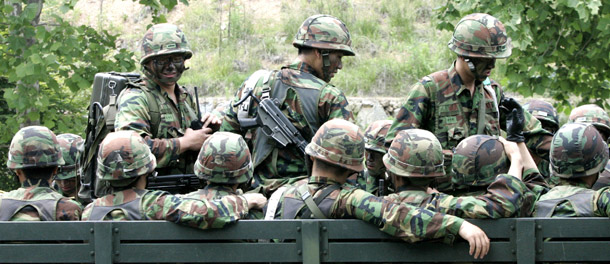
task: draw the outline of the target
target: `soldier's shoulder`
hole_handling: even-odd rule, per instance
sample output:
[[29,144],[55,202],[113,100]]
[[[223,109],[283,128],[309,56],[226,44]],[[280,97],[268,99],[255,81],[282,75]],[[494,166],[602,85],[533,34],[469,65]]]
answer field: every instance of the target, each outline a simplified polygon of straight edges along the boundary
[[58,209],[60,208],[63,210],[71,210],[82,211],[83,209],[83,207],[81,203],[72,198],[70,198],[64,197],[60,199],[58,203]]

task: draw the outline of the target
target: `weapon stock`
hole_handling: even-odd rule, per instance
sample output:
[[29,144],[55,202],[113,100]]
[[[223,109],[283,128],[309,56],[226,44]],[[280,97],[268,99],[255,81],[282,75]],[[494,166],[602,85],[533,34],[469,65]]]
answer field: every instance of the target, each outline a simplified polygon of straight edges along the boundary
[[188,193],[196,190],[202,187],[199,179],[196,175],[192,174],[175,174],[173,175],[151,175],[147,177],[147,189],[151,189],[167,191],[171,193]]

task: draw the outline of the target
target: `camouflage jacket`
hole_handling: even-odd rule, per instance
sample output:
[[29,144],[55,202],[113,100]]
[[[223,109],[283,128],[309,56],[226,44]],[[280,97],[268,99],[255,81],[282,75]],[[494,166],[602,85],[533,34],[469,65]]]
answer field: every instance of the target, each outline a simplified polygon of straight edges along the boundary
[[496,218],[517,217],[519,209],[521,205],[529,202],[523,201],[530,196],[523,195],[530,191],[521,180],[507,174],[502,174],[497,176],[496,180],[488,187],[486,194],[474,196],[463,196],[457,197],[443,193],[438,193],[428,194],[425,190],[406,187],[405,186],[398,188],[398,192],[384,197],[384,199],[397,203],[405,203],[433,211],[457,216],[465,218]]
[[[242,194],[241,190],[234,191],[229,186],[212,183],[209,183],[205,188],[186,194],[178,196],[183,198],[216,201],[222,200],[224,196],[233,195],[238,195]],[[255,210],[252,209],[248,211],[248,216],[243,219],[260,219],[264,218],[261,210]]]
[[605,217],[610,216],[610,188],[606,187],[600,189],[596,191],[588,188],[584,184],[577,186],[568,184],[565,180],[561,180],[560,185],[553,188],[545,194],[542,195],[536,204],[534,216],[544,216],[541,207],[541,203],[550,202],[555,205],[551,210],[551,217],[557,217]]
[[[219,200],[210,200],[184,199],[163,191],[149,191],[140,197],[137,193],[135,189],[127,189],[99,198],[95,200],[85,208],[83,215],[83,220],[89,220],[93,206],[112,206],[124,204],[133,200],[140,199],[141,218],[145,220],[164,220],[179,224],[201,229],[216,228],[221,228],[228,224],[236,222],[238,219],[242,219],[248,212],[248,207],[246,199],[242,196],[234,195],[226,196]],[[128,220],[127,216],[119,209],[111,212],[104,220]]]
[[[452,242],[464,220],[454,216],[433,212],[410,205],[393,203],[346,184],[341,185],[325,177],[311,176],[307,185],[309,191],[314,199],[319,196],[322,190],[332,185],[339,185],[337,190],[330,193],[325,200],[332,201],[328,218],[339,219],[355,218],[376,225],[380,230],[393,236],[398,237],[408,242],[414,242],[427,239],[435,239],[444,238],[445,242]],[[300,199],[298,186],[293,186],[286,190],[280,200],[276,214],[276,218],[281,218],[282,212],[286,210],[284,200],[289,198]]]
[[[322,124],[328,120],[335,118],[339,118],[354,122],[353,113],[347,109],[348,102],[343,92],[313,75],[313,68],[297,59],[291,64],[285,66],[273,76],[271,87],[282,85],[288,88],[285,97],[279,108],[298,130],[306,140],[310,140],[318,128],[312,128],[305,117],[303,102],[294,88],[313,89],[319,90],[319,97],[317,101],[317,110],[318,124]],[[259,164],[255,164],[253,188],[263,186],[263,193],[268,194],[285,184],[294,183],[290,178],[306,175],[307,173],[303,154],[294,146],[289,146],[285,148],[276,148]],[[255,130],[245,131],[241,129],[237,116],[238,107],[229,107],[226,111],[226,115],[220,130],[243,134],[252,150],[255,161],[261,150],[253,147],[257,145],[257,134]],[[237,92],[231,104],[233,104],[240,100],[245,87],[245,82]],[[254,95],[260,98],[262,94],[262,86],[257,86],[254,90]],[[249,113],[256,113],[257,105],[253,102]]]
[[[0,212],[4,212],[1,207],[3,203],[7,204],[7,200],[26,201],[32,201],[53,200],[52,204],[56,207],[52,208],[46,208],[47,210],[55,212],[54,220],[59,221],[75,221],[80,220],[83,208],[81,204],[73,199],[64,197],[53,189],[49,187],[48,183],[45,181],[30,182],[30,180],[26,180],[19,189],[4,193],[0,198]],[[10,221],[41,221],[42,219],[38,210],[31,206],[26,206],[13,215],[10,219]]]
[[[180,137],[190,125],[191,121],[197,119],[196,110],[196,106],[192,97],[185,89],[176,85],[175,91],[178,103],[177,105],[172,101],[167,93],[161,90],[159,86],[145,77],[144,81],[141,85],[147,87],[141,88],[129,88],[122,91],[118,100],[118,110],[115,122],[115,130],[132,130],[143,136],[157,160],[157,168],[172,167],[177,167],[182,155],[178,155],[180,149],[180,145],[177,137]],[[156,99],[160,114],[160,123],[155,127],[158,127],[157,131],[151,131],[154,126],[151,123],[150,103],[144,93],[150,91]],[[192,173],[192,163],[189,168],[181,173]]]
[[598,190],[604,187],[610,186],[610,159],[605,166],[605,167],[603,171],[599,173],[599,177],[591,189]]
[[[469,136],[477,134],[478,113],[482,97],[481,90],[485,88],[483,83],[479,83],[475,88],[474,95],[471,95],[467,87],[463,83],[455,68],[455,62],[448,70],[440,71],[425,77],[411,88],[404,103],[398,113],[386,137],[386,143],[390,143],[398,131],[413,128],[418,128],[430,131],[438,138],[446,156],[445,169],[448,178],[452,175],[450,157],[451,150],[457,146],[459,142]],[[484,98],[485,102],[485,120],[484,133],[488,135],[501,135],[500,116],[497,106],[503,97],[503,91],[498,83],[491,81],[492,92],[485,90]],[[526,123],[524,129],[528,147],[538,153],[548,153],[550,146],[550,133],[543,129],[540,122],[528,112],[524,111]]]

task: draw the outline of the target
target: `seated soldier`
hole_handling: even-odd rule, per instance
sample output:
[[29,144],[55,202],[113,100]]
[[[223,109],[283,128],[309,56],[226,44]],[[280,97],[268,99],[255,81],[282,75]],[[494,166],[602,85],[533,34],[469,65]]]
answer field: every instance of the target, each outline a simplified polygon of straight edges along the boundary
[[[385,144],[385,137],[389,129],[392,124],[392,120],[379,120],[370,124],[364,133],[365,143],[365,169],[363,173],[359,174],[358,181],[359,187],[364,190],[377,196],[389,193],[388,191],[390,182],[387,179],[385,166],[383,165],[382,156],[386,153],[388,148]],[[380,180],[384,181],[384,187],[380,194],[379,189]]]
[[156,160],[143,138],[133,131],[121,131],[108,134],[101,144],[98,157],[98,164],[97,177],[103,181],[108,181],[112,189],[112,193],[95,200],[84,209],[83,220],[164,220],[201,229],[216,228],[221,228],[242,218],[247,214],[249,208],[256,206],[262,207],[265,199],[260,194],[248,195],[228,195],[219,200],[209,200],[183,199],[163,191],[145,189],[148,175],[154,172]]
[[[559,124],[558,115],[556,110],[553,105],[547,102],[540,100],[533,99],[523,106],[523,109],[529,112],[533,116],[539,120],[543,128],[553,134],[559,129]],[[549,161],[548,152],[543,155],[537,156],[539,155],[534,156],[535,162],[541,175],[546,179],[548,179],[550,175],[549,170]]]
[[[456,197],[448,194],[430,191],[430,185],[434,182],[434,178],[445,176],[442,146],[436,137],[429,131],[418,129],[401,130],[395,138],[383,160],[389,175],[397,189],[397,193],[391,194],[383,198],[398,203],[405,203],[437,212],[468,218],[492,218],[513,217],[517,216],[519,207],[524,203],[523,199],[530,197],[521,194],[530,192],[526,185],[521,181],[522,166],[520,161],[521,157],[517,145],[512,142],[503,141],[504,148],[495,149],[491,148],[483,148],[490,152],[504,151],[511,161],[511,165],[507,174],[499,174],[487,188],[486,193],[481,195]],[[469,146],[482,146],[486,147],[495,145],[501,142],[495,137],[484,135],[474,135],[463,140]]]
[[80,155],[83,150],[83,140],[80,136],[73,134],[67,133],[58,135],[57,138],[65,164],[60,166],[57,175],[55,176],[54,187],[58,192],[66,197],[72,197],[77,198],[79,178],[79,172],[77,165]]
[[63,196],[50,187],[53,177],[57,174],[58,166],[63,165],[64,161],[55,134],[46,127],[38,126],[30,126],[21,129],[15,134],[10,145],[7,166],[17,177],[22,186],[18,189],[2,194],[0,201],[0,221],[45,221],[80,220],[82,209],[81,204],[69,198]]
[[551,148],[551,175],[559,178],[559,184],[541,197],[536,203],[534,217],[577,217],[610,216],[610,189],[606,187],[596,191],[590,189],[597,179],[599,174],[607,163],[609,155],[608,148],[601,134],[590,124],[580,124],[574,123],[565,125],[559,129],[553,138]]
[[[375,225],[382,231],[407,241],[412,242],[428,239],[444,238],[451,240],[454,235],[458,234],[470,243],[470,254],[476,258],[485,256],[489,248],[489,240],[481,229],[458,217],[433,212],[406,204],[396,204],[349,185],[344,184],[349,176],[363,170],[364,146],[363,136],[356,125],[342,119],[333,119],[322,125],[306,148],[308,166],[311,173],[308,183],[288,188],[279,201],[279,210],[274,215],[276,219],[338,218],[336,219],[353,218],[360,219]],[[266,210],[275,210],[271,201]]]
[[[216,132],[208,139],[203,143],[202,147],[194,166],[194,171],[200,180],[207,181],[206,188],[180,196],[186,198],[191,198],[203,200],[219,200],[228,195],[240,195],[242,190],[238,190],[239,185],[244,184],[251,180],[253,171],[251,155],[245,141],[240,135],[228,132]],[[262,218],[262,211],[249,210],[249,218]]]

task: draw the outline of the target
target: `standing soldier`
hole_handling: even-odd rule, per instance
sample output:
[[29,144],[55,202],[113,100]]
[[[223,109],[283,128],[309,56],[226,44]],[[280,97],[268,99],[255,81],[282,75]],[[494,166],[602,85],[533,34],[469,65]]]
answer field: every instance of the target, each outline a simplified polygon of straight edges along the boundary
[[[448,45],[451,50],[457,54],[457,58],[449,69],[430,74],[412,87],[391,128],[386,140],[389,144],[398,131],[411,128],[418,128],[430,131],[438,138],[443,148],[446,170],[451,173],[451,162],[452,150],[460,141],[469,136],[479,134],[500,136],[500,110],[510,111],[519,104],[513,99],[504,99],[503,91],[499,84],[489,79],[496,60],[509,57],[512,49],[511,40],[507,35],[503,24],[493,16],[487,14],[475,13],[466,16],[459,21],[455,28],[453,36]],[[550,141],[550,137],[537,120],[527,112],[525,116],[526,125],[524,134],[528,139],[527,144],[536,153],[548,151],[543,149]],[[437,179],[438,190],[449,190],[451,174]]]
[[30,126],[21,129],[16,133],[11,142],[7,164],[7,167],[12,170],[22,185],[19,189],[2,194],[0,201],[0,221],[46,221],[79,220],[82,210],[81,204],[69,198],[63,196],[50,187],[51,182],[58,170],[58,166],[65,165],[55,134],[46,127],[38,126]]
[[66,197],[77,197],[78,186],[80,175],[78,167],[78,164],[80,156],[83,151],[83,140],[80,136],[73,134],[67,133],[58,135],[57,138],[65,164],[60,166],[57,174],[55,177],[55,182],[57,185],[57,191]]
[[[160,175],[193,173],[193,161],[184,153],[189,150],[198,151],[203,143],[209,136],[213,129],[219,127],[220,119],[210,114],[203,115],[203,128],[196,130],[190,128],[192,121],[197,121],[196,105],[192,96],[184,87],[180,87],[177,83],[185,69],[185,61],[191,58],[192,54],[185,35],[177,26],[170,24],[159,24],[151,27],[146,33],[141,42],[142,56],[140,60],[141,70],[145,75],[138,87],[125,89],[120,95],[118,101],[118,111],[115,122],[115,130],[133,130],[143,137],[157,160],[157,170]],[[148,98],[154,98],[152,103]]]
[[[294,144],[283,148],[276,145],[273,139],[263,133],[262,128],[246,129],[240,125],[240,120],[256,114],[258,106],[253,100],[246,99],[250,93],[259,99],[273,98],[278,100],[280,110],[308,142],[322,123],[334,118],[338,118],[353,121],[353,114],[347,108],[348,102],[343,93],[329,82],[342,67],[342,56],[355,56],[351,46],[351,36],[345,24],[338,19],[328,15],[315,15],[306,19],[298,30],[293,43],[298,50],[298,57],[294,62],[283,67],[278,71],[257,71],[244,82],[233,100],[233,107],[228,109],[220,130],[243,134],[252,150],[254,166],[254,179],[251,185],[267,196],[282,185],[300,180],[307,173],[303,154]],[[245,100],[240,106],[234,106],[241,98]]]
[[284,219],[294,219],[355,218],[377,225],[380,230],[409,242],[413,242],[428,239],[449,238],[450,234],[458,234],[470,243],[470,254],[476,258],[485,256],[489,249],[489,240],[483,231],[463,219],[454,216],[437,213],[411,205],[393,203],[351,186],[344,184],[349,176],[363,170],[364,146],[364,138],[357,125],[344,120],[336,119],[329,121],[322,125],[306,148],[307,158],[311,158],[311,173],[307,183],[287,188],[280,200],[279,210],[274,214],[275,218]]
[[[263,197],[259,194],[248,194],[255,199],[248,201],[246,196],[238,195],[232,195],[226,196],[219,200],[210,200],[182,199],[163,191],[152,191],[145,188],[148,175],[155,173],[154,169],[156,164],[155,158],[150,151],[145,142],[137,133],[130,131],[121,131],[108,134],[100,146],[97,175],[100,180],[107,181],[114,191],[110,194],[95,200],[84,209],[83,220],[164,220],[201,229],[216,228],[221,228],[242,218],[247,214],[249,206],[262,206],[258,199]],[[255,205],[254,200],[260,203]]]
[[[236,195],[241,194],[241,190],[237,190],[239,186],[248,182],[252,177],[252,165],[251,156],[246,143],[240,135],[228,132],[218,132],[214,134],[203,144],[197,160],[194,166],[194,170],[199,179],[203,181],[207,181],[206,188],[181,196],[183,197],[204,200],[219,200],[228,195]],[[261,212],[258,210],[258,217],[253,217],[254,213],[252,209],[250,212],[250,218],[262,218]]]

